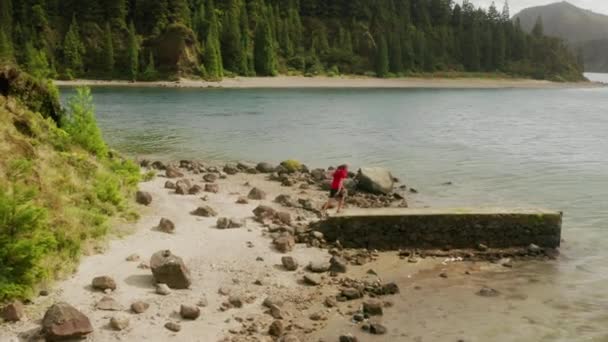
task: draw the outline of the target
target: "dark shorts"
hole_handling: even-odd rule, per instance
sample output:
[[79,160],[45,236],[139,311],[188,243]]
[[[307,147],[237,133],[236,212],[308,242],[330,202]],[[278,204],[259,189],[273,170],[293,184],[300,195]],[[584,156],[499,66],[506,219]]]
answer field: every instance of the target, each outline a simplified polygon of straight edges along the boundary
[[331,188],[329,197],[332,198],[337,198],[337,197],[341,198],[346,196],[346,190],[344,189],[340,190],[334,189],[332,189]]

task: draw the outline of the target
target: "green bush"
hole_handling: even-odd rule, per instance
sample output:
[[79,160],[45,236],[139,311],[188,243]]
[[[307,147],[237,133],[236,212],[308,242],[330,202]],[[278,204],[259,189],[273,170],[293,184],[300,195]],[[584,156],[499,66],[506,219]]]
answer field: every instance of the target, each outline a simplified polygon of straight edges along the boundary
[[78,87],[76,95],[69,100],[68,105],[69,112],[64,118],[62,125],[67,133],[69,133],[74,141],[90,152],[102,158],[107,156],[108,149],[102,137],[100,129],[98,128],[94,113],[94,108],[90,88],[86,87]]
[[34,189],[23,184],[18,180],[28,173],[31,166],[30,162],[23,160],[18,160],[11,165],[8,186],[0,186],[0,301],[15,297],[27,297],[30,293],[32,286],[44,279],[48,276],[48,270],[40,263],[44,256],[56,249],[57,242],[49,231],[48,214],[47,210],[34,203],[37,193]]

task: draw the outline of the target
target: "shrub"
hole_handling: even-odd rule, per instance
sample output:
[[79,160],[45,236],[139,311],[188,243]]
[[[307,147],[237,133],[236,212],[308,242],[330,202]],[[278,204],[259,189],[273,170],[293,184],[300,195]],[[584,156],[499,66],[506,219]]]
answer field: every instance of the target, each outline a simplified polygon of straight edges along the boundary
[[94,108],[90,88],[86,87],[78,87],[76,95],[69,100],[68,105],[69,112],[64,118],[63,127],[71,136],[74,141],[88,151],[102,158],[107,156],[108,149],[104,141],[100,130],[97,125],[94,112]]
[[9,185],[0,187],[0,301],[15,297],[25,297],[29,295],[33,285],[47,277],[48,271],[41,262],[44,256],[56,248],[57,242],[49,231],[47,210],[37,205],[34,201],[38,193],[34,189],[23,184],[18,179],[24,178],[31,168],[31,162],[24,160],[17,160],[11,164],[11,170],[8,175]]

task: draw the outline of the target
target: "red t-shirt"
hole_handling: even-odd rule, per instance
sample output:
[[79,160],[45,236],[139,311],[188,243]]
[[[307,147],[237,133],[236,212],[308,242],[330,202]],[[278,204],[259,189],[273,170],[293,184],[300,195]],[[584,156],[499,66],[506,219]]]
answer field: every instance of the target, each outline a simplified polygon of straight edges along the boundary
[[339,169],[334,172],[333,177],[333,181],[330,187],[334,190],[338,190],[340,187],[342,181],[348,177],[348,173],[346,169]]

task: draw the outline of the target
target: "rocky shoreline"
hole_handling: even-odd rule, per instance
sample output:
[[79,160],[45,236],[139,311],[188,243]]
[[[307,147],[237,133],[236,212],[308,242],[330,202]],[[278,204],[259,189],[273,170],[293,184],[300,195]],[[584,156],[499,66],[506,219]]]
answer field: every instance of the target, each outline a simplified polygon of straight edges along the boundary
[[[89,341],[132,340],[164,341],[170,337],[191,341],[361,341],[375,334],[378,341],[397,341],[405,336],[399,324],[387,317],[400,317],[404,291],[419,290],[411,281],[413,275],[426,279],[433,273],[434,282],[465,278],[483,269],[507,270],[527,258],[556,258],[555,253],[531,245],[525,250],[491,250],[482,246],[475,250],[405,250],[390,252],[344,249],[339,242],[329,243],[320,232],[311,229],[311,224],[319,220],[332,168],[312,170],[295,161],[286,161],[277,166],[268,164],[232,163],[215,165],[186,160],[175,163],[141,160],[141,168],[158,173],[152,180],[141,184],[136,200],[142,207],[142,219],[132,229],[136,232],[123,240],[113,241],[104,253],[85,258],[77,274],[24,305],[19,302],[9,304],[3,311],[3,319],[17,322],[3,324],[0,340],[56,340],[68,337],[86,337]],[[346,184],[350,194],[347,206],[365,208],[408,207],[407,197],[416,194],[416,190],[403,185],[385,169],[363,168],[356,174],[352,172]],[[477,297],[501,297],[501,291],[481,284],[470,292]]]

